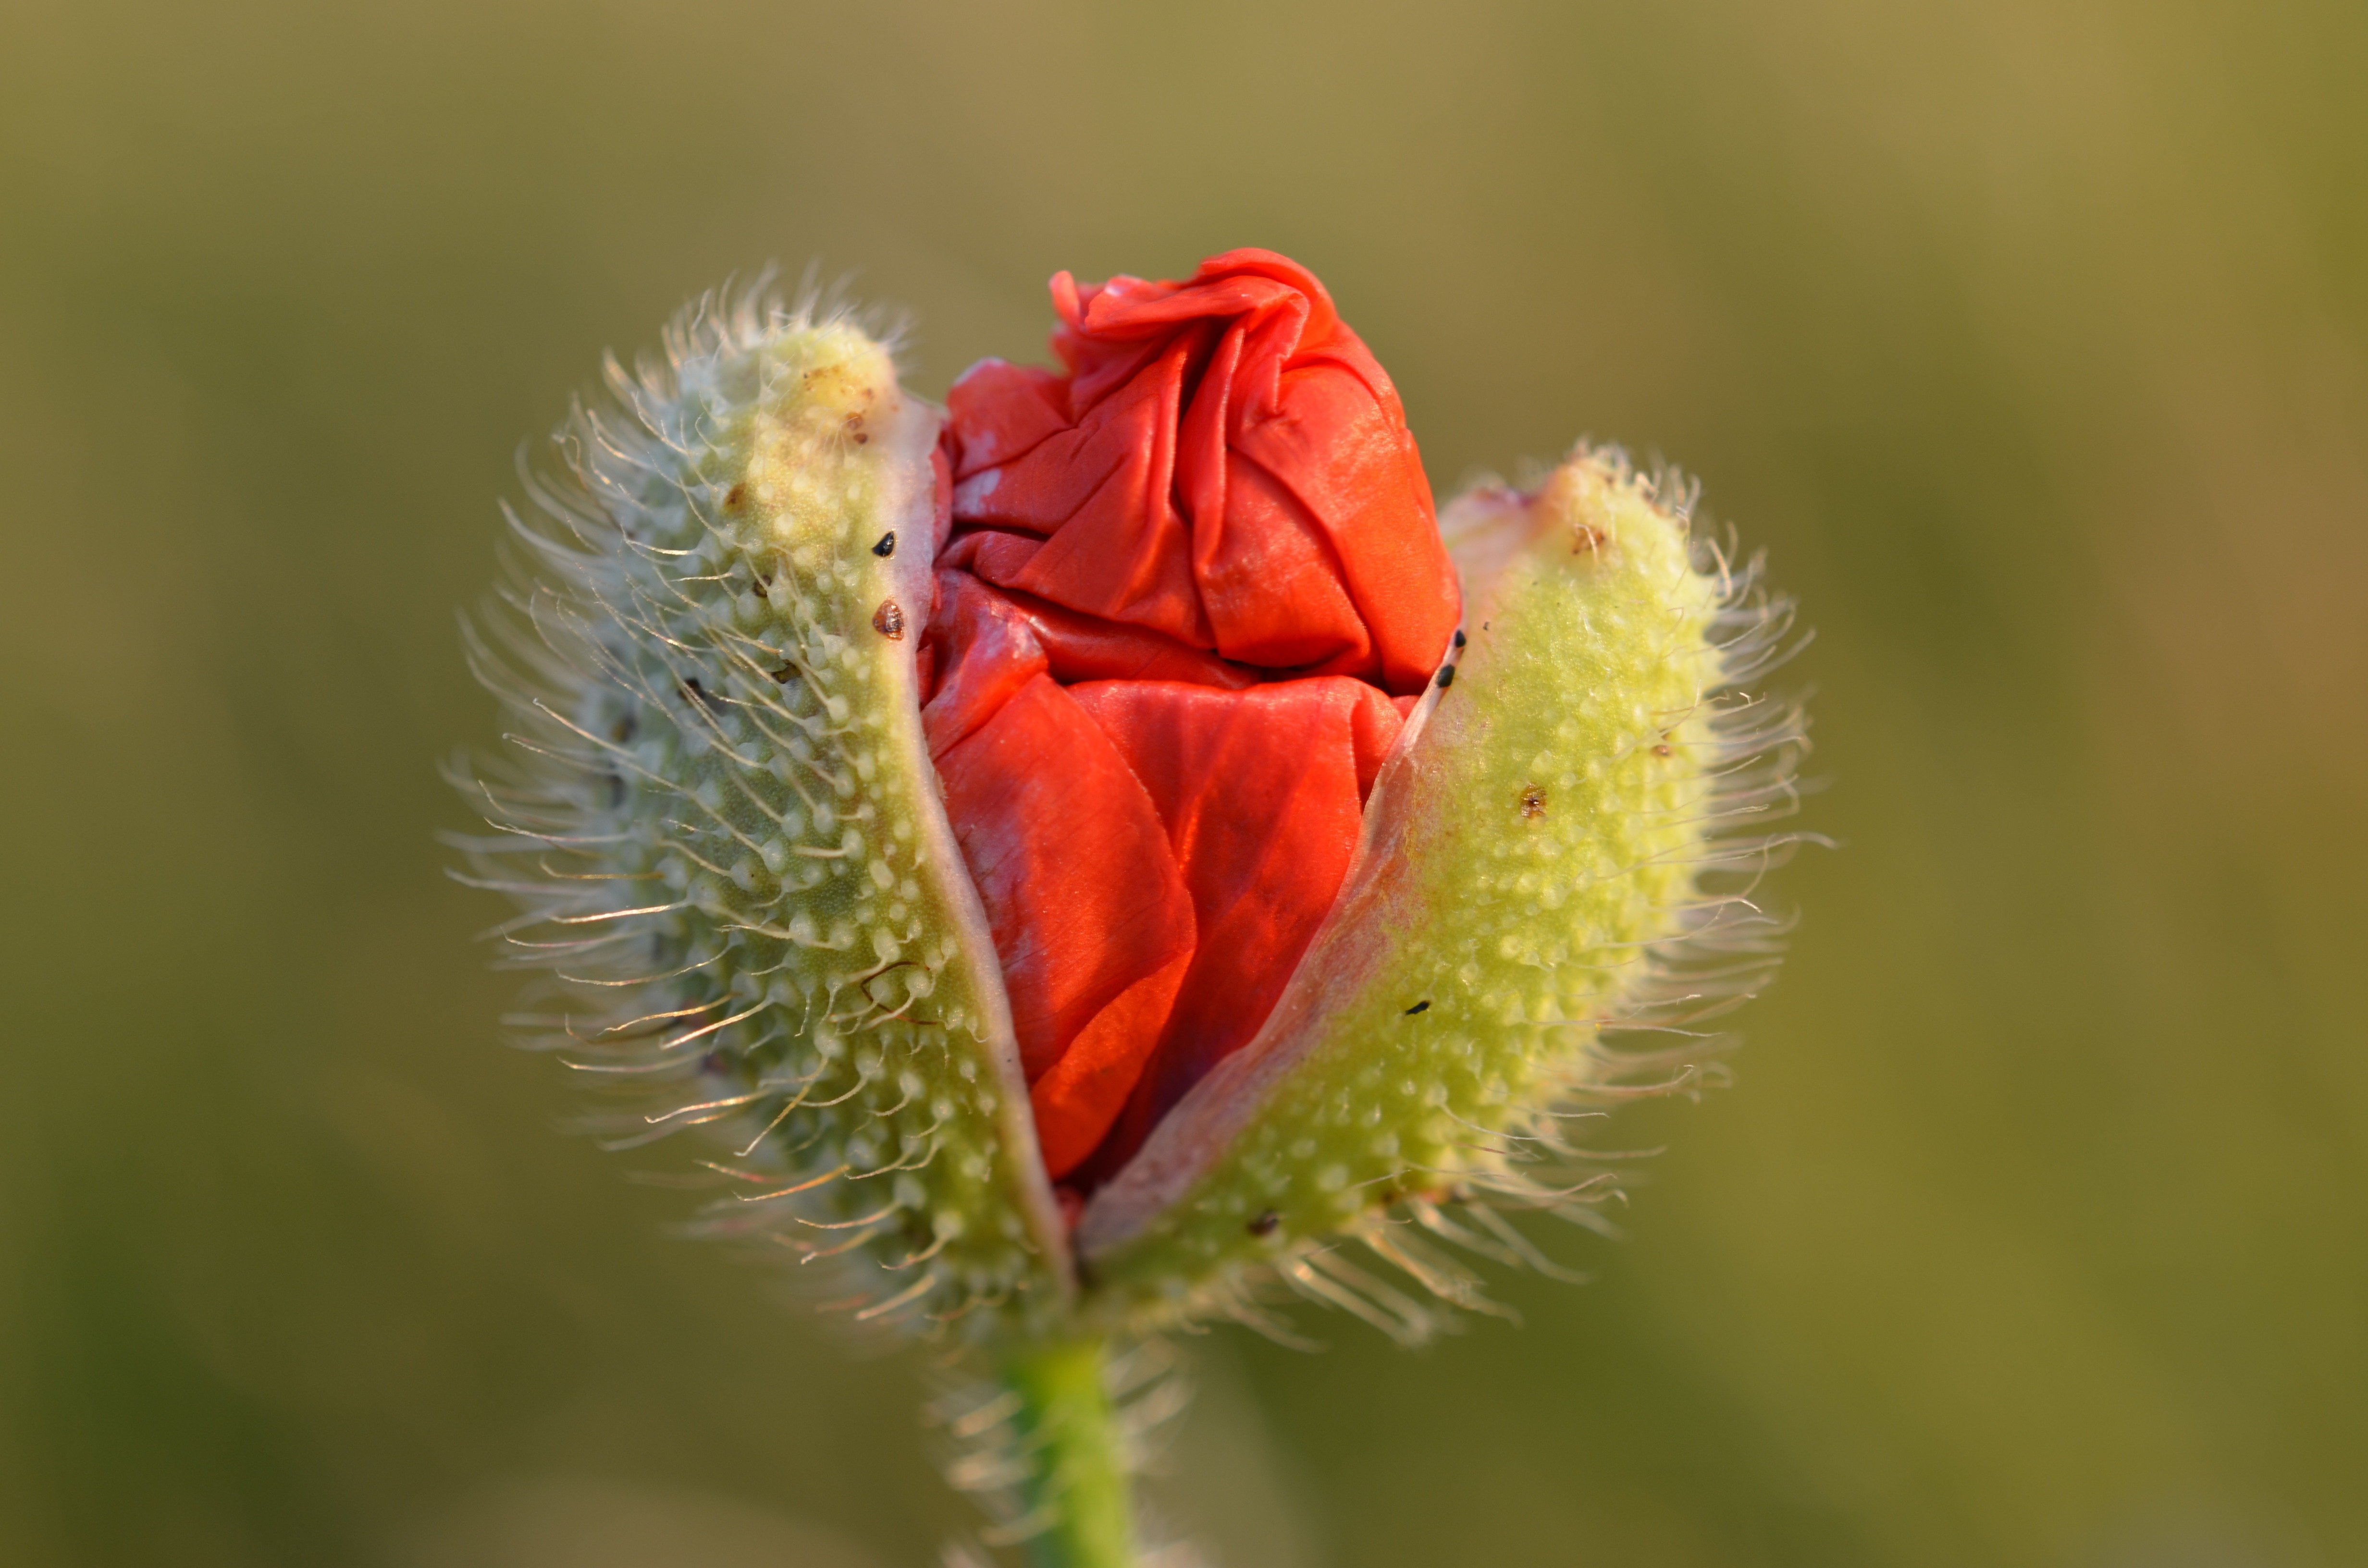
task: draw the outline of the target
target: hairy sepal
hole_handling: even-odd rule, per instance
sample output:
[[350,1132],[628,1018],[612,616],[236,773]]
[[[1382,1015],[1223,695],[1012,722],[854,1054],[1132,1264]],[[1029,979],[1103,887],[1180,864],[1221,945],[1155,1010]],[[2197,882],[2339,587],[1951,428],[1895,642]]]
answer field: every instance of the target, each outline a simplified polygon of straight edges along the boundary
[[[1783,753],[1751,783],[1788,789],[1792,719],[1745,738],[1719,698],[1780,621],[1781,608],[1745,605],[1722,557],[1690,539],[1686,490],[1634,473],[1617,453],[1582,449],[1532,494],[1489,487],[1462,497],[1441,519],[1465,581],[1463,631],[1373,789],[1359,853],[1339,899],[1258,1038],[1193,1088],[1130,1165],[1087,1206],[1075,1237],[1095,1317],[1135,1329],[1215,1312],[1263,1319],[1255,1285],[1266,1277],[1412,1339],[1437,1324],[1436,1310],[1337,1252],[1342,1235],[1359,1238],[1403,1278],[1452,1302],[1485,1306],[1468,1273],[1412,1235],[1406,1220],[1490,1256],[1544,1263],[1497,1208],[1554,1208],[1586,1223],[1611,1184],[1569,1141],[1569,1110],[1691,1084],[1690,1052],[1618,1051],[1604,1033],[1663,1026],[1688,998],[1736,994],[1773,950],[1756,913],[1704,887],[1703,875],[1765,858],[1765,841],[1717,841],[1741,749]],[[1687,948],[1730,949],[1720,985],[1688,988],[1678,964]]]
[[502,836],[474,846],[527,913],[503,932],[519,960],[551,971],[529,1026],[623,1107],[598,1123],[628,1146],[695,1126],[721,1135],[700,1165],[721,1194],[699,1228],[821,1266],[832,1304],[863,1323],[1026,1334],[1064,1319],[1072,1287],[1065,1239],[1036,1147],[1005,994],[984,913],[953,839],[921,733],[915,657],[931,607],[937,410],[900,390],[888,349],[854,324],[747,301],[727,309],[711,299],[669,333],[665,364],[609,375],[616,407],[580,414],[562,435],[564,470],[529,484],[542,517],[517,528],[524,551],[504,636],[477,645],[484,672],[518,721],[522,765],[476,784]]

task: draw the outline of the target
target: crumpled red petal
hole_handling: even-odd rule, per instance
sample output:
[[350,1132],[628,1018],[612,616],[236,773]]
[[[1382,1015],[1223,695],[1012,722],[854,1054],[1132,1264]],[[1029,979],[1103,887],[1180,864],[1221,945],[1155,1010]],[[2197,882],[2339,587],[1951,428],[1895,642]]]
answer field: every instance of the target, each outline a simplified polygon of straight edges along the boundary
[[1254,1035],[1335,898],[1357,841],[1364,796],[1453,630],[1459,600],[1415,444],[1391,383],[1311,274],[1283,257],[1254,249],[1212,258],[1187,282],[1053,280],[1063,373],[985,361],[953,387],[940,485],[951,484],[951,538],[940,537],[937,601],[922,650],[925,730],[1003,962],[1044,1153],[1053,1176],[1089,1187],[1118,1168],[1192,1082]]
[[955,526],[986,526],[1018,536],[975,569],[988,580],[1084,612],[1151,628],[1241,663],[1372,678],[1396,694],[1418,690],[1453,624],[1457,597],[1452,570],[1437,531],[1432,497],[1394,386],[1310,273],[1269,251],[1240,250],[1205,261],[1189,284],[1123,278],[1080,289],[1064,272],[1053,280],[1068,381],[990,360],[968,372],[951,390]]
[[1270,684],[1240,694],[1172,683],[1097,682],[1074,687],[1076,702],[1099,726],[1151,795],[1191,900],[1199,940],[1174,1008],[1164,1020],[1112,1140],[1108,1162],[1088,1174],[1104,1177],[1142,1142],[1159,1116],[1212,1067],[1255,1035],[1335,899],[1356,846],[1364,795],[1403,723],[1391,699],[1374,687],[1343,676]]
[[987,721],[936,757],[949,814],[987,914],[1008,992],[1023,1067],[1031,1084],[1041,1142],[1049,1165],[1061,1174],[1083,1160],[1103,1138],[1141,1074],[1142,1035],[1164,1019],[1194,948],[1192,904],[1152,801],[1114,747],[1067,691],[1040,673],[1026,679]]

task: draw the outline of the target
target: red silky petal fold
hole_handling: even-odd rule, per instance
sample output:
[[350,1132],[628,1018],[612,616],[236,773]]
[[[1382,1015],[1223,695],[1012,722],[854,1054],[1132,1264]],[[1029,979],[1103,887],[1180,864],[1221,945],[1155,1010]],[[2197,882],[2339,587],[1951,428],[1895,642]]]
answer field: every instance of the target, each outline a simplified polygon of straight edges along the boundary
[[1099,682],[1072,688],[1076,703],[1102,730],[1151,795],[1189,889],[1199,938],[1184,983],[1111,1141],[1095,1159],[1095,1173],[1105,1174],[1133,1153],[1156,1119],[1204,1073],[1255,1035],[1337,895],[1357,843],[1364,792],[1402,722],[1389,698],[1369,684],[1339,676],[1275,683],[1233,693],[1178,683]]
[[1311,673],[1366,675],[1374,664],[1372,640],[1345,585],[1327,531],[1285,488],[1257,465],[1228,453],[1219,460],[1227,472],[1224,493],[1230,505],[1207,514],[1218,520],[1195,531],[1192,561],[1217,642],[1229,657],[1277,669],[1308,667]]
[[1041,440],[1021,456],[994,468],[955,474],[956,528],[981,527],[1040,537],[1046,542],[1022,558],[1005,553],[973,567],[991,581],[1092,615],[1143,625],[1203,649],[1216,647],[1192,574],[1188,540],[1170,496],[1175,484],[1175,434],[1191,345],[1179,341],[1117,394],[1087,407],[1075,426]]
[[1032,626],[1011,604],[963,572],[940,571],[936,581],[937,607],[921,652],[932,655],[935,679],[923,681],[923,730],[933,759],[941,761],[946,752],[992,719],[1026,682],[1047,672],[1048,662]]
[[1014,593],[1003,597],[1031,629],[1047,659],[1050,674],[1062,684],[1099,680],[1174,680],[1225,689],[1238,689],[1259,684],[1262,673],[1254,668],[1228,662],[1146,628],[1097,619],[1031,597]]
[[[958,547],[941,556],[936,591],[942,608],[924,638],[923,653],[947,661],[944,683],[923,679],[924,716],[933,754],[967,733],[1020,682],[1040,670],[1065,686],[1078,681],[1116,679],[1179,680],[1233,690],[1260,683],[1261,671],[1230,663],[1144,628],[1094,618],[1029,596],[998,590],[961,566],[976,562],[979,552]],[[1008,536],[973,533],[960,542],[964,547]]]
[[[1038,1108],[1040,1138],[1055,1176],[1063,1174],[1099,1141],[1134,1085],[1175,985],[1156,983],[1165,971],[1180,974],[1195,940],[1191,903],[1153,802],[1110,742],[1068,692],[1040,673],[1022,682],[988,720],[935,757],[950,818],[986,912],[1007,985],[1023,1067],[1033,1085],[1065,1068]],[[1097,1032],[1097,1019],[1115,1006],[1120,1017]],[[1090,1062],[1074,1051],[1084,1040]]]
[[[1455,618],[1456,588],[1416,448],[1393,386],[1311,275],[1272,253],[1244,251],[1212,259],[1186,285],[1122,278],[1081,290],[1064,275],[1054,290],[1064,324],[1054,342],[1073,372],[1062,397],[1050,381],[989,366],[958,387],[955,524],[1043,537],[1040,551],[979,566],[990,580],[1086,613],[1142,625],[1239,662],[1361,675],[1401,693],[1419,690]],[[1064,401],[1075,423],[1054,430]]]
[[1018,367],[995,358],[978,362],[962,374],[948,392],[949,433],[953,438],[955,472],[959,478],[1021,455],[1070,424],[1066,382],[1052,371],[1040,368]]
[[1350,735],[1360,809],[1369,797],[1379,770],[1395,746],[1406,719],[1418,698],[1386,698],[1370,688],[1350,711]]
[[1053,1066],[1030,1085],[1031,1109],[1048,1174],[1056,1180],[1074,1175],[1109,1138],[1110,1131],[1138,1086],[1149,1053],[1185,980],[1191,959],[1189,949],[1133,985],[1099,1011],[1068,1045]]

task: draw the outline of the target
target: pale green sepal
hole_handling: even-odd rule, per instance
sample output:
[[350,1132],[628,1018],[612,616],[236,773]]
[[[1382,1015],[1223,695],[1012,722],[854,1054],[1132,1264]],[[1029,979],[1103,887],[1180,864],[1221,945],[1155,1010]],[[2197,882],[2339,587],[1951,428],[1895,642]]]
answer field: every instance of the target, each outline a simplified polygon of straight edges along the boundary
[[[1258,1037],[1207,1076],[1158,1126],[1144,1151],[1087,1205],[1076,1235],[1094,1318],[1135,1328],[1212,1312],[1256,1312],[1243,1287],[1263,1264],[1307,1296],[1349,1308],[1406,1337],[1430,1327],[1431,1310],[1324,1244],[1349,1231],[1418,1285],[1476,1304],[1468,1276],[1383,1216],[1416,1220],[1447,1239],[1512,1258],[1536,1255],[1486,1200],[1585,1203],[1587,1176],[1540,1178],[1532,1156],[1565,1147],[1553,1108],[1615,1097],[1644,1071],[1655,1088],[1683,1082],[1664,1065],[1609,1049],[1599,1037],[1672,1000],[1671,949],[1721,924],[1699,880],[1705,868],[1735,864],[1736,845],[1712,845],[1736,738],[1713,702],[1731,675],[1717,642],[1735,585],[1716,557],[1690,539],[1684,503],[1611,454],[1582,450],[1531,495],[1493,487],[1463,498],[1442,520],[1465,580],[1465,630],[1372,790],[1360,849],[1340,898]],[[1457,1219],[1445,1204],[1483,1205]]]
[[527,764],[478,787],[502,837],[478,846],[528,912],[504,932],[519,960],[552,971],[528,1026],[626,1107],[602,1128],[629,1145],[695,1125],[723,1134],[702,1165],[720,1194],[702,1228],[825,1267],[832,1301],[860,1323],[1030,1330],[1063,1319],[1072,1287],[1065,1239],[1037,1150],[1004,989],[985,915],[952,837],[921,731],[915,656],[931,604],[938,411],[900,390],[888,350],[850,322],[711,301],[669,334],[667,362],[630,376],[610,365],[615,411],[580,413],[564,435],[565,472],[532,487],[544,518],[517,530],[526,550],[501,653],[477,649],[518,723]]

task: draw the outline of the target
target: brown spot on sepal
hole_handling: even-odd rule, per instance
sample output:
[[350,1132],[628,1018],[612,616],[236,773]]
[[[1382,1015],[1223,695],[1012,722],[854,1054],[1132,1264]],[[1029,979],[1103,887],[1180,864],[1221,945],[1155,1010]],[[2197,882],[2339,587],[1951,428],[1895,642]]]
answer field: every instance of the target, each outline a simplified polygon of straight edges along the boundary
[[1539,819],[1546,815],[1546,795],[1543,787],[1532,785],[1524,788],[1520,796],[1520,814],[1526,819]]
[[1278,1211],[1268,1208],[1247,1222],[1247,1228],[1252,1236],[1264,1237],[1273,1233],[1280,1224],[1281,1217]]
[[1581,524],[1573,528],[1573,554],[1584,552],[1600,557],[1608,540],[1603,531],[1592,526]]
[[875,631],[893,641],[901,641],[905,635],[905,620],[902,608],[893,597],[882,601],[871,619]]
[[736,513],[744,509],[746,504],[747,494],[746,483],[735,483],[725,494],[723,503],[723,509],[728,512]]

